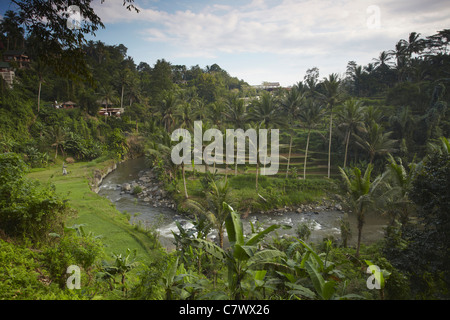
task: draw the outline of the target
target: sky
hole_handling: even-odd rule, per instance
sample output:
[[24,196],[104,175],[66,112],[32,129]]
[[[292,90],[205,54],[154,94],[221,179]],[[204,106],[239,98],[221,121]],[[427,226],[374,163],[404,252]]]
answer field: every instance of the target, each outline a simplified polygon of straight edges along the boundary
[[94,0],[92,6],[107,28],[96,31],[96,36],[87,36],[88,40],[101,41],[109,45],[124,44],[128,49],[128,53],[137,65],[142,61],[153,66],[158,59],[163,59],[175,65],[198,66],[203,68],[216,63],[231,75],[245,81],[251,85],[258,85],[264,81],[278,82],[283,86],[289,86],[302,81],[307,70],[314,67],[319,68],[321,79],[332,73],[344,74],[348,61],[354,61],[359,65],[368,65],[381,51],[394,49],[396,43],[401,39],[407,39],[410,32],[420,33],[422,37],[430,36],[441,30],[450,28],[450,1],[436,0],[227,0],[135,0],[139,13],[127,11],[122,5],[123,0]]

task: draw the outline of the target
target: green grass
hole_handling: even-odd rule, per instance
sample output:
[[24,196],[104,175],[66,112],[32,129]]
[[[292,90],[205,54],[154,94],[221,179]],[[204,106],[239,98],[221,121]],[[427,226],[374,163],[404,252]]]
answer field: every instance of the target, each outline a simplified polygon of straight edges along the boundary
[[[234,172],[228,175],[228,181],[235,209],[242,213],[253,212],[303,204],[319,202],[333,192],[334,184],[333,180],[325,179],[323,177],[317,178],[310,178],[306,180],[298,179],[284,179],[284,177],[268,176],[258,176],[258,191],[256,191],[255,174],[250,173],[234,176]],[[200,171],[194,178],[190,173],[186,182],[189,196],[190,199],[202,200],[204,196],[201,180],[205,176]],[[184,193],[180,193],[176,195],[176,200],[181,204],[184,199]],[[183,190],[183,183],[180,178],[177,182],[177,190]],[[220,177],[224,180],[224,174]],[[261,196],[268,201],[262,200]]]
[[70,218],[65,225],[69,227],[75,224],[85,224],[85,231],[91,232],[95,235],[101,236],[105,247],[105,252],[109,257],[114,253],[125,253],[127,249],[136,249],[138,258],[143,261],[149,261],[154,258],[158,251],[154,249],[159,245],[154,238],[130,224],[127,220],[124,214],[120,213],[109,200],[98,195],[90,189],[89,183],[95,169],[103,171],[112,164],[111,160],[102,161],[96,162],[95,160],[91,162],[83,162],[71,164],[66,164],[69,174],[65,176],[62,175],[62,166],[59,164],[43,169],[33,169],[27,176],[46,182],[50,182],[54,184],[58,193],[68,200],[70,204],[77,212],[76,217]]

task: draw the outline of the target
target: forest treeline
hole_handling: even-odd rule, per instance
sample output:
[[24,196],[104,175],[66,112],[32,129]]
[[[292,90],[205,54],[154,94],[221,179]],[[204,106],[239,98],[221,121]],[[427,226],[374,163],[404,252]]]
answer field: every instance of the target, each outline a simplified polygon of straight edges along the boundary
[[[257,89],[231,75],[216,64],[207,67],[175,65],[161,58],[152,65],[144,62],[137,63],[128,55],[126,46],[74,38],[56,28],[25,28],[34,19],[21,8],[18,12],[7,11],[0,25],[1,52],[25,52],[30,60],[22,67],[10,61],[16,76],[12,86],[1,78],[0,123],[1,180],[0,199],[1,275],[7,279],[0,292],[4,299],[29,298],[220,299],[379,299],[419,299],[448,298],[449,271],[446,262],[450,259],[448,205],[450,120],[448,111],[450,62],[448,51],[450,30],[445,29],[427,37],[413,32],[364,66],[350,60],[345,74],[320,75],[320,70],[312,66],[292,87],[268,91]],[[102,264],[99,240],[79,227],[64,229],[64,221],[72,212],[68,203],[57,195],[54,187],[26,179],[27,167],[42,168],[64,162],[119,159],[147,155],[167,188],[181,204],[180,208],[198,214],[192,230],[180,229],[175,238],[178,251],[162,254],[164,258],[139,268],[131,252],[117,254],[111,263]],[[187,180],[184,166],[176,166],[170,161],[171,133],[176,128],[193,129],[195,120],[201,120],[205,128],[280,128],[286,161],[276,178],[258,177],[260,165],[229,168],[225,175],[193,174]],[[259,196],[281,207],[306,200],[295,198],[304,191],[325,185],[358,219],[357,248],[349,248],[343,239],[349,228],[344,220],[341,227],[342,239],[326,239],[317,246],[307,243],[308,231],[299,227],[298,237],[291,239],[273,237],[266,243],[264,237],[283,226],[275,225],[244,236],[239,211],[233,203],[233,180],[239,178],[255,198]],[[379,245],[365,247],[360,240],[366,213],[378,211],[390,217],[385,238]],[[69,263],[80,265],[86,274],[84,291],[69,291],[65,285],[65,269]],[[384,280],[381,291],[369,291],[366,286],[366,268],[374,263],[383,270]],[[222,242],[214,244],[206,238],[212,228],[219,230],[221,240],[226,229],[230,247],[225,249]],[[100,108],[123,108],[120,117],[99,114]],[[76,102],[74,109],[55,108],[60,102]],[[93,28],[101,25],[95,14],[90,12]],[[45,16],[51,25],[58,22],[57,16]],[[245,200],[238,207],[245,210]]]

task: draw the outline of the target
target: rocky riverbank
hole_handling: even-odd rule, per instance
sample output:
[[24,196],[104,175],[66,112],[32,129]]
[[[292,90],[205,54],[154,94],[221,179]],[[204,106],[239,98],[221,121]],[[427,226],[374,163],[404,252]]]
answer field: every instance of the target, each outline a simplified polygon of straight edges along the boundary
[[174,209],[176,209],[176,203],[163,188],[163,183],[158,180],[156,170],[150,169],[151,170],[140,171],[138,179],[124,184],[117,186],[121,188],[121,193],[127,193],[132,194],[143,201],[154,207],[164,207]]
[[343,211],[342,205],[334,201],[323,199],[321,203],[311,204],[301,204],[293,206],[286,206],[282,208],[277,208],[264,212],[266,213],[281,214],[290,212],[303,213],[309,213],[318,214],[322,212],[334,211],[339,211],[339,212]]
[[[143,201],[154,207],[164,207],[173,209],[177,209],[177,204],[163,188],[163,183],[159,181],[156,171],[153,169],[140,171],[138,179],[117,186],[121,188],[121,193],[127,193],[132,194]],[[294,206],[280,208],[276,208],[263,213],[270,213],[276,215],[282,215],[283,213],[294,212],[299,213],[318,214],[322,212],[332,211],[334,212],[343,210],[342,206],[334,201],[323,199],[320,203],[312,204],[302,204]]]

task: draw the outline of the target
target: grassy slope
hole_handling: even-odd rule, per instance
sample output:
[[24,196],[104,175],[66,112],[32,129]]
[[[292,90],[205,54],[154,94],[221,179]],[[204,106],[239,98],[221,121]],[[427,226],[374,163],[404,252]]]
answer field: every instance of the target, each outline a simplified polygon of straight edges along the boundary
[[94,161],[89,163],[84,162],[71,164],[67,164],[68,175],[62,176],[62,165],[58,164],[44,169],[33,170],[29,175],[30,178],[34,178],[45,182],[49,181],[55,185],[57,192],[61,194],[64,198],[68,199],[71,205],[78,213],[76,217],[69,219],[66,224],[68,226],[75,224],[85,224],[85,230],[102,236],[102,240],[105,245],[105,252],[109,257],[113,253],[125,253],[127,248],[136,249],[140,260],[145,260],[150,261],[156,253],[154,249],[157,245],[153,239],[144,233],[139,231],[128,223],[124,215],[119,212],[109,200],[98,195],[89,188],[89,179],[92,175],[94,169],[104,170],[113,162],[107,161],[98,163]]

